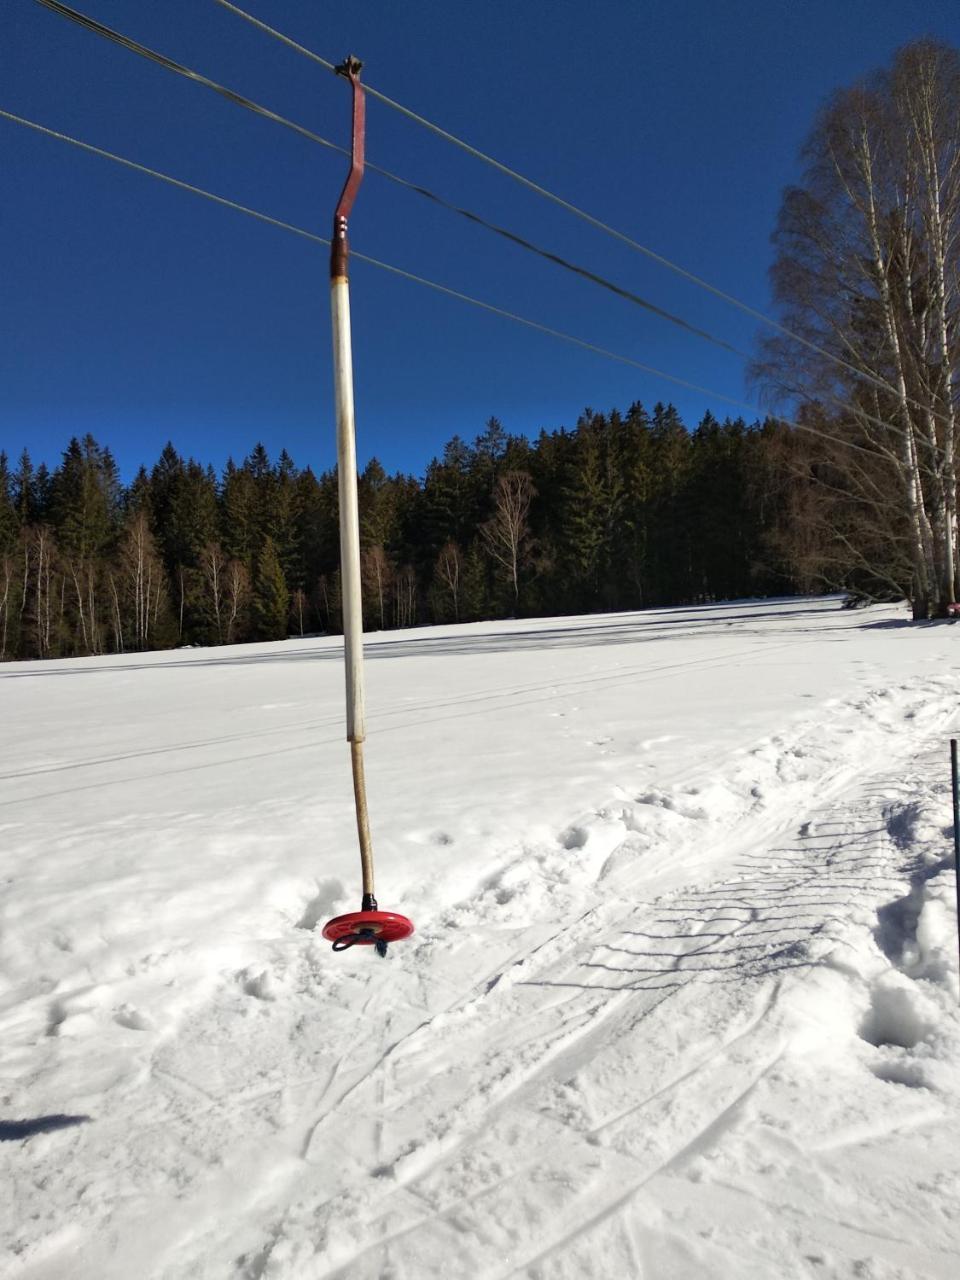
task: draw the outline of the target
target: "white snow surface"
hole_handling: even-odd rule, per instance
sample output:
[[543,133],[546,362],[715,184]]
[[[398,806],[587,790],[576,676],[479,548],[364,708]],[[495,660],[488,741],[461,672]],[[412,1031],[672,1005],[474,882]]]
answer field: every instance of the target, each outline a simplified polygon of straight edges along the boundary
[[907,624],[902,607],[844,611],[836,599],[806,599],[455,627],[369,636],[367,770],[381,906],[409,913],[418,931],[382,961],[367,947],[334,954],[319,932],[326,917],[359,907],[359,870],[343,712],[342,644],[334,638],[0,667],[0,1277],[35,1280],[539,1278],[640,1277],[665,1280],[960,1276],[960,1027],[948,742],[960,728],[959,626]]

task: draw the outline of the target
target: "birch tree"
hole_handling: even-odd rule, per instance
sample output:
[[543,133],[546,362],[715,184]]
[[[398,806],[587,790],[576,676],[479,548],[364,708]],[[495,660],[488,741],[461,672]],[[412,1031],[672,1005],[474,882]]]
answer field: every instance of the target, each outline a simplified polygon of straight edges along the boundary
[[363,551],[361,558],[361,580],[364,596],[376,602],[380,629],[386,629],[386,608],[389,590],[393,574],[393,568],[382,544],[376,544]]
[[494,489],[492,517],[480,528],[482,540],[489,555],[504,573],[512,591],[515,605],[519,598],[519,571],[529,547],[529,532],[528,517],[535,491],[531,477],[525,472],[511,471],[499,476]]
[[16,578],[16,572],[14,560],[11,555],[0,556],[0,662],[8,656],[8,646],[11,630],[11,618],[14,600],[14,593]]
[[441,593],[448,596],[451,602],[454,622],[460,622],[459,604],[461,575],[462,571],[462,557],[460,549],[455,542],[449,541],[440,549],[435,568],[435,581]]
[[53,629],[54,607],[58,586],[54,568],[56,552],[50,529],[43,524],[25,529],[21,539],[23,573],[20,582],[19,620],[21,632],[33,640],[33,656],[41,658],[53,656]]
[[417,621],[417,577],[413,568],[407,564],[399,570],[395,578],[393,597],[394,613],[394,625],[398,628],[414,626]]
[[200,557],[201,566],[209,595],[210,609],[215,625],[218,643],[223,643],[223,619],[224,577],[227,567],[227,561],[218,543],[208,543],[202,550]]
[[234,560],[227,565],[225,573],[226,592],[225,597],[226,609],[225,632],[226,643],[230,644],[234,642],[241,617],[249,602],[251,593],[250,576],[245,566],[240,561]]
[[783,335],[766,341],[757,372],[785,396],[801,398],[822,430],[844,440],[846,447],[832,450],[810,436],[807,479],[823,487],[819,509],[823,566],[831,585],[848,585],[851,574],[871,577],[910,598],[915,618],[944,613],[957,594],[957,483],[955,433],[960,302],[957,254],[960,243],[960,57],[955,49],[924,40],[901,49],[891,67],[834,96],[822,112],[806,146],[804,183],[785,192],[775,240],[774,290],[784,323],[807,343],[803,346]]
[[166,581],[162,563],[157,553],[145,511],[141,510],[134,513],[128,520],[120,546],[117,578],[123,594],[118,596],[118,617],[117,621],[118,641],[122,633],[126,642],[125,647],[140,650],[148,649],[153,638],[166,593]]

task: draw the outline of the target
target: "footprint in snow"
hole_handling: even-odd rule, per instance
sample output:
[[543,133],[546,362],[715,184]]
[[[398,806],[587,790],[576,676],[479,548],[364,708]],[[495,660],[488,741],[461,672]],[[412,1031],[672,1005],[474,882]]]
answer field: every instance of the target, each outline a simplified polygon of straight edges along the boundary
[[124,1003],[114,1013],[114,1020],[117,1024],[130,1030],[145,1031],[153,1029],[154,1023],[149,1016],[132,1005]]
[[346,896],[346,890],[342,882],[334,876],[317,882],[317,892],[307,905],[297,925],[300,929],[313,930],[320,921],[333,913],[334,906]]
[[273,978],[269,970],[265,969],[257,973],[252,968],[243,970],[237,975],[243,990],[247,994],[262,1001],[272,1001],[276,999],[276,992]]
[[557,838],[561,846],[567,850],[575,850],[584,848],[587,843],[589,836],[588,831],[584,828],[578,826],[574,826],[559,834]]

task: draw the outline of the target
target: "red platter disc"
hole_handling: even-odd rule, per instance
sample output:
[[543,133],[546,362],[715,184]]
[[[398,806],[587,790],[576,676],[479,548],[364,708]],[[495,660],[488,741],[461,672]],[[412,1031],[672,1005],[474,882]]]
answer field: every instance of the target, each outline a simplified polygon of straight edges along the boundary
[[355,912],[336,917],[325,924],[322,931],[323,937],[333,942],[351,935],[355,935],[355,945],[372,945],[378,941],[389,942],[408,938],[415,930],[411,920],[401,914],[389,911],[376,910]]

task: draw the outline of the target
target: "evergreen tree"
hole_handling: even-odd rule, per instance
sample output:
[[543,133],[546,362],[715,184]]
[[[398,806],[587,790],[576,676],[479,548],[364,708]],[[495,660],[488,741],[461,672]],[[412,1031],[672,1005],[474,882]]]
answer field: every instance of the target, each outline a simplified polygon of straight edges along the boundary
[[277,516],[275,501],[277,487],[275,470],[264,445],[259,441],[243,463],[242,472],[249,476],[252,488],[252,515],[254,527],[254,546],[259,548],[267,537],[271,537],[279,553],[276,522]]
[[460,621],[473,621],[484,620],[490,616],[490,603],[491,595],[487,563],[481,552],[478,542],[474,541],[468,549],[463,562],[460,596]]
[[286,638],[289,603],[289,594],[275,545],[269,536],[264,542],[257,558],[251,605],[254,638],[258,640],[279,640]]
[[611,443],[611,464],[616,470],[622,490],[622,497],[612,534],[611,558],[616,570],[620,586],[619,608],[639,608],[646,602],[650,524],[649,502],[652,464],[649,418],[641,404],[634,403],[620,422]]
[[566,578],[571,601],[577,609],[588,610],[599,607],[609,495],[605,485],[602,438],[606,425],[604,419],[588,410],[578,425],[573,449],[568,456],[560,489],[561,506],[560,525],[561,533],[559,565],[562,577]]
[[443,461],[434,460],[428,465],[417,507],[416,523],[422,540],[424,557],[433,558],[448,541],[455,540],[466,515],[468,461],[450,463],[445,457]]
[[266,513],[261,514],[258,510],[256,483],[253,476],[246,466],[237,468],[232,459],[228,459],[223,480],[220,516],[221,520],[221,542],[228,555],[249,567],[253,564],[256,549],[263,539],[258,539],[259,526],[266,523]]
[[268,534],[273,539],[287,584],[300,590],[306,580],[306,567],[304,561],[304,544],[302,527],[301,492],[298,486],[298,470],[285,448],[280,455],[270,481],[271,490],[269,507]]
[[151,500],[151,481],[145,466],[141,465],[138,469],[133,481],[123,496],[122,504],[125,514],[145,512],[149,513]]
[[40,521],[46,521],[50,519],[50,512],[52,488],[52,477],[46,464],[41,462],[37,467],[34,479],[34,489],[36,497],[37,510],[35,518]]
[[196,569],[201,549],[216,538],[218,518],[216,477],[211,468],[205,468],[191,457],[186,463],[169,441],[150,475],[149,500],[152,527],[169,573],[176,576],[178,567]]
[[692,503],[688,486],[691,440],[674,406],[657,403],[654,407],[651,426],[653,461],[650,512],[654,535],[648,548],[651,585],[651,604],[686,603],[694,598],[691,547],[691,523]]
[[302,580],[309,595],[323,574],[331,574],[337,569],[339,548],[338,509],[336,478],[332,472],[325,473],[318,479],[308,467],[295,480],[302,569]]
[[13,501],[20,525],[24,527],[33,522],[39,516],[39,506],[34,469],[28,450],[24,449],[21,454],[16,472],[13,478]]
[[74,436],[65,450],[60,468],[53,475],[50,488],[50,515],[58,533],[58,542],[63,553],[79,563],[97,556],[105,549],[114,536],[119,504],[119,482],[114,461],[108,450],[101,450],[94,438],[88,433],[82,443]]
[[[574,429],[542,430],[534,441],[510,435],[492,418],[471,447],[455,436],[422,477],[389,474],[372,458],[360,478],[364,611],[370,626],[408,626],[422,620],[463,621],[520,613],[620,609],[722,597],[817,586],[803,567],[817,562],[803,541],[820,516],[810,505],[824,489],[803,478],[809,458],[784,426],[704,417],[691,436],[673,406],[657,405],[652,417],[636,402],[624,414],[584,411]],[[182,456],[168,443],[151,469],[142,466],[124,490],[110,452],[90,436],[71,439],[52,475],[24,451],[15,470],[0,453],[0,657],[10,659],[157,647],[196,640],[213,643],[282,637],[288,630],[341,629],[337,472],[300,471],[282,449],[275,466],[260,443],[239,467],[228,461],[220,486],[212,468]]]
[[7,554],[12,550],[16,542],[18,526],[18,519],[13,497],[13,479],[10,473],[7,454],[0,450],[0,556]]
[[503,461],[508,445],[508,436],[498,419],[492,416],[487,422],[485,429],[475,440],[469,469],[470,489],[469,505],[471,521],[477,524],[490,517],[492,510],[492,498],[498,476],[503,467]]

